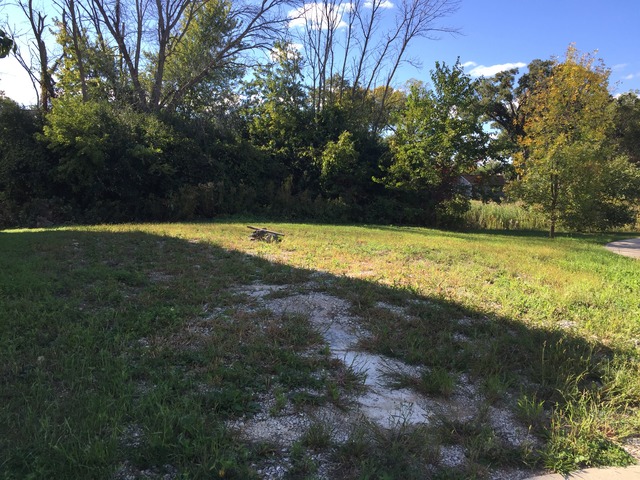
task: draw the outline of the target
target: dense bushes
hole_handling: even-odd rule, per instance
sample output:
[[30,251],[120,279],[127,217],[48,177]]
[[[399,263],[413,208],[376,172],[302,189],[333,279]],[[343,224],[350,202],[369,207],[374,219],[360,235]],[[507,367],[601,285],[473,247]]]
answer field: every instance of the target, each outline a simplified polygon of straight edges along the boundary
[[[0,97],[0,227],[39,226],[69,222],[174,221],[247,213],[291,220],[411,224],[452,228],[547,229],[550,218],[537,211],[517,205],[479,204],[468,199],[473,190],[462,185],[460,176],[473,172],[472,179],[503,174],[505,162],[491,156],[491,138],[482,130],[483,117],[476,102],[474,84],[459,67],[439,66],[433,77],[435,92],[417,83],[408,96],[396,92],[401,101],[384,132],[373,129],[372,112],[366,109],[367,92],[357,90],[362,97],[346,95],[314,112],[306,102],[303,88],[272,76],[255,81],[256,94],[229,107],[225,113],[203,110],[150,111],[110,99],[93,100],[65,94],[54,100],[47,115],[21,108],[10,100]],[[599,166],[596,173],[577,168],[570,172],[573,186],[565,189],[565,203],[559,227],[580,230],[612,228],[633,222],[633,201],[640,189],[640,173],[627,157],[610,148],[615,155],[607,156],[606,161],[580,163],[581,158],[571,159],[579,166]],[[506,195],[518,199],[517,181],[512,181]],[[548,185],[542,181],[534,190],[545,194]]]
[[0,218],[1,226],[26,225],[30,226],[68,221],[85,222],[186,219],[250,211],[267,206],[277,187],[263,188],[265,167],[263,155],[245,140],[228,132],[217,131],[215,124],[191,121],[175,116],[166,118],[103,102],[83,102],[78,98],[71,97],[54,101],[53,108],[44,122],[33,112],[24,110],[9,99],[0,99]]

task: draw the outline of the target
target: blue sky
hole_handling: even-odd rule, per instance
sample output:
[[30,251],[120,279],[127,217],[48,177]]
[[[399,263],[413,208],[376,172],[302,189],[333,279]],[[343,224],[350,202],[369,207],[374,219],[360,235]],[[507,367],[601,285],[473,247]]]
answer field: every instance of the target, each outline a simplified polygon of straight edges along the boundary
[[[443,37],[438,41],[422,41],[414,47],[414,52],[421,52],[421,59],[424,65],[423,72],[415,72],[415,78],[424,79],[436,60],[454,63],[458,55],[463,64],[472,62],[478,66],[492,67],[498,65],[522,63],[526,64],[535,59],[549,59],[555,56],[562,58],[571,42],[582,52],[595,52],[612,71],[610,79],[613,93],[621,93],[631,90],[640,90],[640,0],[463,0],[457,13],[447,21],[448,25],[459,27],[463,34],[456,37]],[[474,67],[468,66],[466,71],[471,73]]]
[[[411,56],[420,60],[423,66],[421,70],[406,66],[398,75],[399,83],[412,78],[427,80],[436,60],[453,64],[458,56],[471,75],[489,75],[506,65],[525,65],[536,58],[545,59],[562,56],[571,42],[582,52],[595,52],[611,70],[611,93],[622,93],[632,90],[640,90],[640,0],[526,0],[462,0],[459,11],[442,22],[448,26],[459,28],[462,34],[455,36],[445,35],[439,40],[418,40],[412,45]],[[21,103],[31,103],[35,97],[28,77],[12,59],[0,59],[0,90]],[[6,18],[7,9],[0,18]]]

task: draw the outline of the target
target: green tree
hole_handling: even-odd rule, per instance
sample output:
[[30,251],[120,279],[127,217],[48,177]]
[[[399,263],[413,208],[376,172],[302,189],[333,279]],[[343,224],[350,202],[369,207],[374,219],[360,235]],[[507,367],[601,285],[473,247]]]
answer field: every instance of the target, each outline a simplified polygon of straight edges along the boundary
[[52,161],[43,145],[36,140],[35,136],[41,129],[41,118],[38,112],[23,109],[16,103],[9,99],[0,97],[0,224],[9,225],[15,225],[16,218],[23,217],[30,204],[35,204],[40,200],[44,201],[56,195],[56,186],[51,177]]
[[392,159],[390,164],[385,167],[386,174],[382,181],[389,188],[412,195],[429,219],[438,223],[449,222],[461,213],[468,204],[459,186],[459,176],[474,169],[478,161],[485,158],[490,136],[483,130],[476,92],[476,82],[466,75],[458,61],[453,67],[438,63],[431,75],[434,90],[427,90],[422,84],[414,84],[407,98],[405,107],[397,119],[394,135],[389,140]]
[[172,128],[152,114],[136,112],[131,108],[109,104],[105,101],[83,101],[81,96],[55,99],[51,112],[46,117],[43,139],[58,160],[53,173],[55,180],[67,187],[66,197],[90,220],[112,220],[139,216],[141,207],[149,195],[166,196],[175,185],[176,164],[177,158],[176,151],[180,143]]
[[520,149],[520,141],[525,135],[527,104],[537,90],[543,86],[546,78],[550,76],[553,65],[552,61],[536,59],[528,65],[527,71],[516,80],[520,69],[512,69],[501,72],[490,78],[482,78],[478,84],[478,91],[486,117],[500,133],[493,143],[493,154],[497,157],[508,158]]
[[57,22],[56,42],[61,46],[61,55],[58,61],[55,90],[57,96],[79,96],[84,101],[92,100],[97,101],[115,101],[125,105],[131,105],[135,99],[129,80],[118,61],[117,49],[107,45],[102,35],[93,35],[91,31],[86,25],[91,23],[83,20],[81,13],[82,7],[74,0],[64,0],[61,9],[61,18]]
[[627,155],[634,164],[640,168],[640,92],[629,92],[618,97],[615,102],[614,107],[614,115],[615,133],[621,152]]
[[290,43],[277,43],[272,50],[272,62],[256,69],[255,76],[247,85],[248,100],[244,109],[250,141],[260,148],[270,159],[272,178],[278,182],[283,182],[288,176],[294,192],[306,189],[311,178],[317,178],[318,173],[314,161],[312,132],[313,128],[313,115],[308,105],[301,70],[302,57]]
[[[189,16],[182,19],[184,35],[171,50],[171,55],[167,56],[164,68],[164,80],[159,100],[161,104],[171,104],[173,109],[191,114],[223,117],[230,103],[234,89],[243,73],[243,68],[237,64],[237,56],[231,55],[217,58],[226,38],[237,26],[238,20],[230,15],[232,6],[229,0],[209,0],[204,2]],[[155,54],[149,66],[149,75],[153,75],[158,66],[159,58]],[[193,82],[194,73],[198,75],[198,80]]]
[[558,224],[580,229],[605,228],[626,223],[631,219],[630,199],[636,192],[636,179],[627,158],[616,155],[612,140],[613,124],[610,107],[611,99],[608,90],[609,71],[600,63],[596,63],[591,55],[582,55],[571,45],[563,62],[555,62],[551,76],[545,80],[543,88],[537,89],[527,103],[525,130],[526,134],[520,141],[521,149],[514,157],[514,164],[521,179],[513,184],[513,191],[525,201],[538,207],[549,221],[549,236],[554,237]]
[[[349,197],[350,190],[359,183],[357,178],[358,160],[358,156],[352,136],[351,132],[345,131],[339,137],[337,141],[329,141],[322,153],[322,160],[320,179],[324,193],[331,197],[338,198]],[[352,199],[347,198],[347,202]]]

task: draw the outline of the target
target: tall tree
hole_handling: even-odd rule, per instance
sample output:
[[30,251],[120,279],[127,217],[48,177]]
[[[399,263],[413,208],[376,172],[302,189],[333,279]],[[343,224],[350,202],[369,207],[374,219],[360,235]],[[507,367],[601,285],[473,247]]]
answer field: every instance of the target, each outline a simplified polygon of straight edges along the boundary
[[[187,112],[192,115],[197,113],[201,115],[206,113],[210,116],[223,117],[226,109],[233,102],[232,98],[244,70],[235,57],[230,57],[223,61],[215,58],[226,36],[236,27],[236,20],[230,16],[232,2],[216,0],[206,2],[197,9],[191,18],[184,18],[191,23],[180,42],[174,46],[172,54],[167,57],[165,68],[165,83],[162,88],[164,97],[161,103],[172,103],[174,96],[182,98],[175,101],[173,108]],[[183,92],[179,93],[180,89],[191,81],[194,72],[206,72],[201,79]],[[211,63],[217,68],[210,68]]]
[[493,77],[481,79],[478,85],[478,90],[486,117],[500,133],[494,145],[500,154],[508,158],[520,148],[520,141],[525,135],[526,114],[527,110],[526,106],[529,100],[539,88],[543,88],[545,79],[551,75],[553,61],[535,59],[527,67],[528,71],[516,79],[519,73],[518,68],[500,72]]
[[115,0],[89,0],[96,12],[96,21],[115,44],[133,88],[138,108],[151,111],[176,110],[187,95],[203,83],[211,79],[212,74],[256,50],[269,47],[282,29],[283,18],[280,10],[285,0],[262,0],[243,2],[230,2],[223,0]]
[[23,66],[32,74],[34,82],[39,86],[39,104],[48,111],[51,98],[55,95],[54,82],[58,59],[53,58],[47,44],[47,34],[51,26],[47,19],[50,14],[58,19],[58,39],[62,45],[65,61],[69,62],[65,70],[67,89],[80,94],[86,102],[91,95],[91,79],[100,78],[110,81],[108,97],[134,106],[143,111],[176,110],[202,86],[228,76],[237,67],[255,63],[257,50],[270,48],[274,40],[280,36],[285,22],[284,0],[248,0],[244,1],[214,0],[56,0],[46,14],[34,7],[33,0],[17,0],[30,25],[33,40],[32,57],[39,61],[36,69],[23,60]]
[[[54,84],[54,75],[57,69],[59,62],[58,58],[51,58],[51,48],[46,37],[50,25],[43,10],[36,9],[33,4],[33,0],[18,0],[18,5],[23,12],[28,21],[33,37],[32,41],[28,46],[30,52],[29,61],[18,51],[17,58],[19,62],[29,75],[36,90],[38,101],[38,105],[43,112],[49,111],[52,99],[55,97]],[[35,66],[30,63],[34,61],[37,63]]]
[[56,76],[56,96],[80,96],[83,101],[96,100],[118,100],[125,104],[131,104],[122,98],[122,88],[119,81],[121,77],[117,63],[115,50],[107,45],[99,32],[93,31],[91,16],[77,0],[59,0],[60,17],[57,23],[57,32],[56,39],[62,50],[61,60]]
[[514,185],[514,190],[523,200],[538,207],[548,219],[550,237],[554,237],[559,223],[576,228],[604,228],[630,221],[628,199],[635,193],[636,179],[627,159],[616,155],[612,144],[613,122],[610,106],[611,100],[608,90],[609,72],[604,65],[595,61],[592,55],[581,55],[574,46],[569,46],[564,62],[555,62],[551,75],[545,80],[544,88],[538,88],[527,103],[525,128],[526,134],[520,141],[522,148],[514,157],[514,164],[521,177]]
[[389,139],[393,160],[386,170],[386,175],[383,181],[389,188],[415,194],[426,214],[433,210],[439,217],[432,220],[440,221],[442,216],[457,213],[449,209],[464,203],[457,180],[461,174],[468,173],[475,168],[477,162],[485,157],[489,136],[482,128],[481,115],[475,90],[476,82],[466,75],[458,61],[453,67],[438,63],[431,74],[433,90],[427,90],[422,84],[414,84],[406,101],[406,107],[398,117],[394,135]]
[[293,191],[306,188],[306,183],[313,169],[313,142],[311,137],[312,125],[311,111],[307,104],[306,90],[303,84],[301,55],[289,42],[277,42],[271,53],[271,62],[257,68],[253,79],[246,84],[247,99],[244,111],[248,126],[249,139],[271,158],[272,177],[283,181],[286,177],[290,177]]

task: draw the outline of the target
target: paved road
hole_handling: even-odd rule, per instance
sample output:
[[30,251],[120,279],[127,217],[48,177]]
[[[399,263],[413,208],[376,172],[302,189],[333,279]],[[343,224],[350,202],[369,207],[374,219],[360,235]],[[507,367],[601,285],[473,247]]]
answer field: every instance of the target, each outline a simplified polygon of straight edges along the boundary
[[[613,242],[609,243],[604,247],[611,251],[618,254],[630,257],[640,259],[640,238],[633,238],[635,239],[630,239]],[[638,478],[640,479],[640,475]]]

